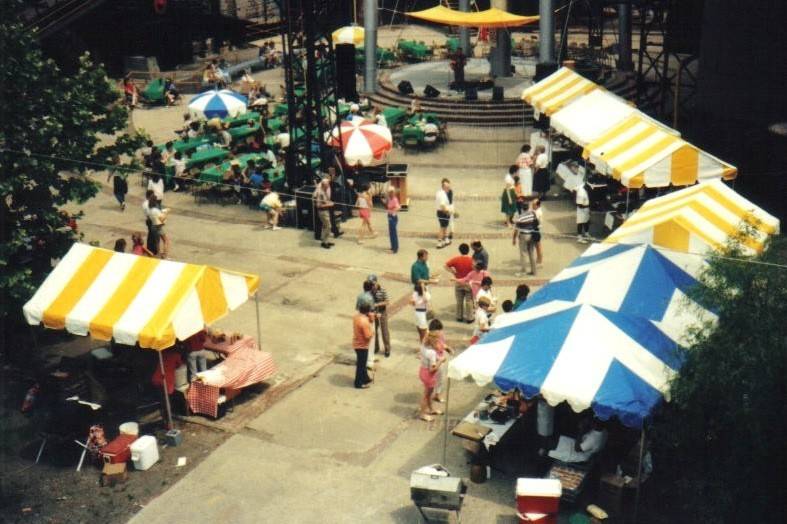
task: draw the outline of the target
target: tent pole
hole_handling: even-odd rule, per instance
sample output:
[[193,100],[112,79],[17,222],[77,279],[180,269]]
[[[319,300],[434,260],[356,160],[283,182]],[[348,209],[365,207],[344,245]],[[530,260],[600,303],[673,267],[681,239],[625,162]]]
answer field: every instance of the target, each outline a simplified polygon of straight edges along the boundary
[[164,366],[163,360],[162,351],[158,351],[159,360],[160,368],[162,375],[162,384],[163,392],[167,414],[167,429],[169,430],[174,428],[172,419],[172,415],[170,402],[168,392],[168,388]]
[[257,346],[261,352],[261,330],[260,313],[258,296],[258,292],[255,292],[254,296],[255,302],[256,316],[257,338]]
[[445,468],[446,465],[447,457],[448,426],[449,413],[450,387],[451,381],[449,377],[447,380],[446,395],[446,402],[444,418],[444,430],[443,447],[442,464]]
[[645,436],[645,430],[644,423],[641,432],[640,445],[638,461],[637,478],[637,485],[635,498],[634,517],[634,522],[637,522],[638,513],[640,497],[642,466],[644,450]]
[[630,189],[632,188],[627,188],[626,195],[626,206],[625,211],[626,219],[628,218],[629,208],[629,203]]

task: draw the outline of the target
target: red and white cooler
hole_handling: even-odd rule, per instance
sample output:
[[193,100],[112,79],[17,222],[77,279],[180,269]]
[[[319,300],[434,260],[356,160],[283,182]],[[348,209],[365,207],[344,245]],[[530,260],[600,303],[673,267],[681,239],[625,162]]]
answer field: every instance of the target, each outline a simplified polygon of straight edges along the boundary
[[562,486],[560,481],[556,479],[530,478],[519,478],[516,485],[517,513],[521,524],[533,523],[544,524],[557,524],[560,498],[562,493]]

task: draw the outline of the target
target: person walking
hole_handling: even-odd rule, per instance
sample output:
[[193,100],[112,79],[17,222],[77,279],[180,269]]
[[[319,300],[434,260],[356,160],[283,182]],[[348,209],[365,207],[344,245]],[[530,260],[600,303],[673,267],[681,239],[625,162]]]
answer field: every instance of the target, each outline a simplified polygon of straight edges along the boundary
[[389,238],[391,247],[390,251],[392,254],[396,254],[399,248],[398,233],[398,212],[402,209],[394,187],[389,187],[387,191],[386,204]]
[[150,219],[152,226],[155,230],[158,237],[163,243],[163,247],[159,254],[160,258],[165,259],[167,258],[171,247],[170,239],[166,231],[165,226],[169,213],[169,209],[160,207],[160,203],[154,193],[149,200],[148,210]]
[[[128,192],[128,188],[127,177],[119,172],[118,172],[117,167],[112,167],[108,175],[107,182],[111,179],[113,184],[113,193],[120,206],[121,211],[124,211],[126,207],[125,199]],[[113,165],[118,166],[120,161],[118,157],[113,158]]]
[[589,234],[590,210],[590,202],[588,193],[584,183],[577,187],[575,198],[577,231],[577,240],[581,243],[588,243],[590,237]]
[[477,262],[481,264],[483,270],[489,270],[489,257],[488,253],[483,246],[480,240],[473,240],[470,245],[470,246],[473,251],[472,257],[474,262]]
[[540,199],[536,198],[531,202],[531,208],[535,214],[538,222],[538,227],[533,236],[533,239],[535,243],[536,255],[536,264],[538,268],[543,264],[542,236],[540,230],[541,224],[543,224],[543,211]]
[[441,187],[437,190],[435,198],[436,213],[439,226],[437,248],[440,249],[451,243],[448,235],[448,230],[452,212],[452,205],[448,195],[450,188],[450,181],[445,177],[441,182]]
[[368,232],[368,238],[375,238],[377,235],[371,224],[371,214],[372,200],[367,187],[358,193],[355,206],[358,210],[358,213],[361,220],[361,225],[358,231],[357,243],[362,245],[363,241],[364,231]]
[[151,217],[151,206],[155,207],[157,204],[153,190],[147,190],[145,198],[142,205],[147,230],[146,247],[148,252],[152,254],[152,256],[157,256],[160,249],[160,239],[157,228],[154,227]]
[[442,322],[438,319],[432,319],[429,324],[429,335],[434,334],[435,339],[434,349],[436,353],[438,361],[443,363],[438,367],[434,390],[433,401],[440,403],[446,402],[442,396],[444,381],[444,377],[448,362],[448,355],[453,353],[453,349],[448,346],[445,339]]
[[387,293],[380,283],[376,274],[371,274],[367,277],[367,281],[373,284],[372,293],[374,306],[373,310],[375,314],[375,354],[379,352],[380,345],[379,344],[378,333],[382,336],[384,351],[384,355],[386,358],[390,357],[390,334],[389,330],[387,309],[389,302]]
[[331,231],[330,215],[333,211],[334,204],[331,199],[330,190],[330,178],[324,177],[320,182],[313,195],[315,208],[316,208],[321,227],[321,235],[320,233],[321,246],[325,249],[329,249],[335,244],[328,241],[329,235]]
[[535,213],[530,207],[526,208],[520,205],[520,209],[515,218],[515,227],[512,238],[512,245],[516,246],[519,241],[519,252],[521,271],[517,276],[523,276],[526,271],[525,260],[525,255],[529,259],[530,267],[530,271],[526,274],[531,275],[536,275],[535,240],[535,235],[538,231],[538,220]]
[[[474,313],[472,291],[469,284],[456,281],[455,286],[456,314],[456,321],[461,322],[472,323]],[[446,262],[445,266],[453,275],[454,279],[462,279],[473,270],[473,259],[469,255],[470,247],[465,243],[459,244],[459,254]]]
[[439,368],[443,365],[444,361],[439,359],[436,352],[435,347],[438,343],[438,334],[429,334],[424,339],[420,347],[420,361],[419,376],[424,388],[424,394],[421,400],[420,406],[419,417],[422,421],[430,422],[434,420],[433,415],[437,415],[442,414],[442,411],[434,408],[432,404],[432,399],[438,376],[437,376]]
[[369,377],[367,370],[367,365],[369,345],[372,335],[371,319],[373,315],[369,304],[363,303],[353,318],[353,347],[356,354],[356,366],[354,383],[354,387],[358,389],[364,389],[370,387],[373,380]]
[[425,285],[420,282],[415,285],[410,301],[410,303],[414,308],[416,326],[420,342],[423,343],[424,340],[428,331],[427,313],[431,296],[429,292],[425,289]]
[[506,185],[501,196],[501,211],[504,216],[504,223],[508,228],[513,227],[513,217],[517,210],[517,197],[514,185],[514,180],[512,176],[510,181],[506,180]]

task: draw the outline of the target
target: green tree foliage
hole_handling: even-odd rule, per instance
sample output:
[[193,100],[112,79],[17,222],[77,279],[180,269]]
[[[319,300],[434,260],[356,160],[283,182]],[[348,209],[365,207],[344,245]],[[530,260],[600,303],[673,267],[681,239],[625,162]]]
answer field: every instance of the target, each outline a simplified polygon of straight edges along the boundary
[[[32,32],[13,17],[19,2],[0,0],[0,123],[0,284],[0,322],[15,321],[21,317],[21,307],[51,269],[51,260],[61,257],[79,236],[69,225],[70,218],[60,208],[69,202],[82,203],[97,193],[99,187],[89,176],[88,170],[96,168],[96,163],[108,164],[114,157],[131,159],[134,151],[140,147],[143,136],[125,134],[128,113],[120,102],[120,92],[108,78],[102,68],[93,64],[88,55],[81,58],[77,72],[72,76],[63,76],[54,63],[43,56]],[[132,167],[132,159],[123,164]],[[76,163],[69,159],[76,159],[85,163]]]
[[787,268],[777,266],[787,264],[787,242],[777,237],[765,253],[748,264],[734,244],[726,257],[713,257],[701,277],[704,287],[697,290],[695,298],[713,308],[719,315],[717,327],[698,329],[684,365],[671,387],[672,401],[655,423],[654,436],[657,495],[661,506],[682,522],[785,522],[785,488],[787,397]]

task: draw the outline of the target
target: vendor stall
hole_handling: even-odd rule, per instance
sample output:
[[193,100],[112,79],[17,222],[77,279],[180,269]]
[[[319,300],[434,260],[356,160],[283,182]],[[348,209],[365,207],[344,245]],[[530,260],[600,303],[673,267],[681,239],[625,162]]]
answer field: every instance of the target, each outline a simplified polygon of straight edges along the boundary
[[596,89],[583,96],[577,98],[551,116],[550,124],[553,129],[562,134],[579,146],[585,146],[636,112],[636,108],[625,100],[603,89]]
[[[779,234],[780,221],[744,198],[719,179],[690,187],[648,201],[607,238],[604,242],[630,244],[645,243],[663,247],[680,252],[699,253],[723,248],[732,236],[741,235],[741,247],[750,254],[761,252],[769,235]],[[746,224],[745,232],[740,228]]]
[[[188,264],[116,252],[76,242],[23,308],[26,321],[32,325],[42,324],[49,329],[64,329],[70,333],[102,340],[113,340],[119,344],[157,350],[164,391],[168,390],[162,351],[202,330],[205,326],[218,320],[247,301],[250,295],[255,295],[259,285],[259,276],[232,272],[208,266]],[[172,425],[169,398],[165,393],[168,421]]]
[[640,113],[636,112],[585,146],[582,156],[594,164],[596,171],[619,180],[624,187],[637,188],[644,186],[649,187],[685,186],[712,179],[722,178],[726,180],[735,179],[738,169],[681,139],[676,131],[657,124]]

